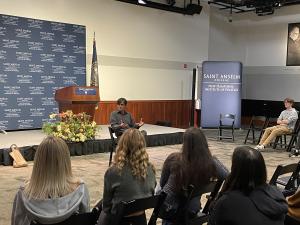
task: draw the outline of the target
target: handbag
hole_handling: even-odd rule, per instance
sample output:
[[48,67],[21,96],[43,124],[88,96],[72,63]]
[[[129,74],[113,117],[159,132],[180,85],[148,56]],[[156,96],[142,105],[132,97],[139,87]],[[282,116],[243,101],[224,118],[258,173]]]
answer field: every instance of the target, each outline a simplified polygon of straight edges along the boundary
[[10,146],[11,152],[9,153],[11,157],[12,157],[14,161],[13,162],[13,166],[14,168],[27,167],[28,165],[26,161],[20,152],[19,147],[18,149],[17,145],[13,144]]

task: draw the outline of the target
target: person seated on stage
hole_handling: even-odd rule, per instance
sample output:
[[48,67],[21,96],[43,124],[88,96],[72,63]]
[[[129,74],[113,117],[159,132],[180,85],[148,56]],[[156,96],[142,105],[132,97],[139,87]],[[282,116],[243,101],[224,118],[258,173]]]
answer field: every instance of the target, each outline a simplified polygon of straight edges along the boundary
[[[195,128],[188,128],[183,135],[183,144],[181,152],[172,153],[168,156],[163,165],[160,181],[161,190],[168,194],[167,195],[165,202],[167,202],[166,206],[171,204],[174,207],[181,205],[179,199],[184,189],[187,189],[188,185],[193,184],[196,190],[204,187],[210,183],[212,179],[217,178],[221,180],[225,179],[229,173],[225,166],[216,158],[211,155],[206,138],[202,130]],[[189,212],[196,214],[200,209],[200,196],[193,198],[189,207]],[[172,214],[168,216],[168,211],[166,208],[166,212],[161,215],[164,219],[162,225],[173,224],[172,221],[176,215],[171,215],[175,213],[169,212]],[[176,209],[172,210],[168,210],[174,212]]]
[[12,210],[11,225],[30,225],[32,220],[44,224],[48,224],[57,223],[65,220],[73,214],[78,212],[81,213],[90,211],[89,204],[89,195],[87,187],[82,180],[73,176],[71,166],[70,153],[67,144],[61,139],[53,136],[49,136],[42,141],[35,154],[33,168],[31,176],[19,189],[15,197]]
[[285,100],[284,98],[284,103],[286,110],[282,111],[278,119],[277,118],[277,123],[278,125],[272,127],[266,128],[266,129],[259,143],[255,148],[260,150],[264,149],[267,145],[271,143],[273,139],[284,134],[288,134],[292,133],[295,125],[298,118],[298,114],[294,107],[293,109],[294,100],[290,98],[286,98]]
[[[117,210],[117,205],[122,201],[130,201],[136,199],[153,196],[156,184],[155,171],[153,164],[149,162],[149,158],[146,149],[145,139],[142,133],[137,129],[129,128],[121,136],[117,146],[112,166],[105,172],[104,179],[103,199],[97,204],[98,206],[102,204],[102,210],[98,222],[99,225],[108,225],[113,223],[112,219],[116,218]],[[132,216],[126,217],[124,223],[128,222],[128,224],[133,223],[142,225],[147,224],[146,221],[145,212],[141,211]]]
[[132,116],[129,112],[126,111],[127,101],[125,98],[119,98],[117,101],[117,110],[112,112],[110,116],[110,123],[112,128],[115,132],[117,137],[121,136],[127,128],[135,128],[139,129],[140,127],[144,125],[144,123],[141,118],[139,123],[135,123],[135,122]]
[[208,225],[225,225],[229,224],[242,225],[252,225],[256,224],[267,225],[283,225],[285,216],[288,208],[287,203],[282,193],[277,188],[266,183],[267,175],[266,167],[264,159],[260,152],[248,146],[236,147],[232,156],[232,163],[231,172],[224,184],[220,194],[211,211]]

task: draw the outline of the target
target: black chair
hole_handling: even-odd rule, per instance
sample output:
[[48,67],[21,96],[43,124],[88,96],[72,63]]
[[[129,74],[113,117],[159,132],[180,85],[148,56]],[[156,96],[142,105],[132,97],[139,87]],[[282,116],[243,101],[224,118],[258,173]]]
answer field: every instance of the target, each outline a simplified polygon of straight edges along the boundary
[[[74,214],[70,217],[67,219],[61,222],[53,224],[51,225],[94,225],[96,224],[100,214],[100,212],[98,209],[94,208],[91,212],[86,213]],[[30,225],[45,225],[40,223],[32,220]]]
[[[263,131],[265,128],[267,124],[268,119],[264,116],[252,116],[249,126],[250,127],[246,128],[247,131],[248,129],[247,134],[245,138],[244,143],[245,145],[246,143],[249,138],[250,131],[252,134],[252,139],[253,144],[257,143],[258,144],[261,138]],[[259,132],[259,136],[257,140],[255,137],[255,132]]]
[[[184,191],[184,197],[181,201],[180,207],[178,211],[176,216],[172,219],[172,223],[178,225],[198,225],[203,224],[208,222],[209,218],[209,210],[211,205],[215,200],[223,183],[224,180],[217,180],[213,181],[208,185],[201,189],[197,190],[195,189],[193,185],[189,185],[187,189],[185,190]],[[205,193],[211,193],[205,197],[207,197],[207,199],[206,203],[204,206],[201,212],[196,213],[198,214],[190,212],[189,207],[190,203],[193,198],[198,197],[200,198],[203,194],[207,194]]]
[[[280,136],[277,136],[274,142],[273,146],[274,150],[276,148],[278,144],[281,145],[281,148],[286,148],[286,151],[290,152],[295,142],[296,144],[298,140],[297,139],[300,129],[300,120],[299,118],[296,122],[293,132],[289,134],[284,134]],[[287,142],[287,136],[290,136],[290,139],[288,145]],[[282,143],[282,138],[284,141],[284,143]],[[280,144],[278,143],[280,140]]]
[[[156,225],[156,220],[157,222],[158,215],[160,208],[166,197],[166,193],[162,192],[158,195],[155,195],[150,197],[139,199],[134,200],[126,202],[122,202],[118,204],[117,209],[117,214],[111,222],[110,225],[117,225],[128,224],[128,220],[130,225],[136,225],[147,225],[145,224],[136,224],[134,221],[133,216],[132,217],[128,216],[138,212],[153,208],[153,211],[151,216],[147,224],[151,225]],[[132,221],[129,220],[133,219]]]
[[[226,139],[232,139],[233,142],[234,140],[234,131],[235,115],[231,114],[220,114],[219,125],[218,130],[219,128],[219,140]],[[231,132],[231,136],[229,136],[223,135],[223,130],[230,130]]]
[[209,217],[209,211],[213,202],[215,201],[218,195],[219,191],[222,186],[224,180],[217,180],[212,182],[204,189],[197,193],[195,194],[197,195],[207,193],[211,193],[205,197],[207,197],[207,199],[206,203],[204,206],[201,212],[200,212],[194,217],[185,216],[185,218],[188,220],[184,223],[187,225],[197,225],[201,224],[208,223]]
[[112,160],[113,152],[115,151],[117,144],[117,140],[114,135],[115,133],[112,127],[110,125],[108,128],[110,134],[111,140],[110,152],[109,165],[110,167]]
[[295,193],[297,190],[299,186],[300,182],[300,178],[299,174],[300,170],[300,161],[297,163],[290,164],[283,166],[285,165],[278,165],[269,183],[269,184],[277,186],[282,192],[284,196],[289,196]]

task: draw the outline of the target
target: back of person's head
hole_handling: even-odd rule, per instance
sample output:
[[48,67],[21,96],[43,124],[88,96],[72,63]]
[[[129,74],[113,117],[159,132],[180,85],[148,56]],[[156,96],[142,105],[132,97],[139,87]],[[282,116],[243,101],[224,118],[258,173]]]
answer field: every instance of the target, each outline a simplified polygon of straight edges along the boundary
[[70,155],[68,147],[65,142],[61,139],[53,136],[47,136],[41,143],[38,147],[34,159],[34,163],[32,172],[30,180],[26,183],[25,188],[25,194],[30,198],[41,199],[56,198],[64,196],[72,192],[78,185],[79,181],[73,177],[71,166]]
[[145,179],[147,175],[147,169],[149,165],[154,169],[153,165],[149,162],[149,158],[146,149],[146,145],[144,136],[138,129],[130,128],[125,131],[122,135],[119,141],[116,149],[116,153],[114,157],[114,165],[121,171],[124,166],[126,165],[130,167],[132,171],[133,175],[139,179]]
[[232,162],[231,173],[224,184],[223,191],[239,190],[243,192],[243,193],[247,195],[251,193],[255,188],[262,185],[266,183],[267,175],[265,162],[262,154],[258,151],[248,146],[243,146],[235,148],[232,158]]
[[127,103],[127,100],[126,99],[122,97],[123,98],[119,98],[117,101],[117,105],[119,105],[124,104],[126,107]]
[[212,155],[208,147],[208,143],[204,134],[199,128],[191,128],[187,129],[183,136],[183,140],[182,153],[179,162],[176,174],[177,186],[177,191],[184,187],[187,187],[187,185],[192,184],[196,186],[200,186],[208,184],[211,178],[216,176],[216,170]]

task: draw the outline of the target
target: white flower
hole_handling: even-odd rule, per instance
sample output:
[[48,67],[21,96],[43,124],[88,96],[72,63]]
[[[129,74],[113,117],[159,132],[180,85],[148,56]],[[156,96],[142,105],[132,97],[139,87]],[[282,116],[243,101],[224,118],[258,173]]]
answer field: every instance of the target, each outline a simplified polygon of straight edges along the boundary
[[50,114],[49,117],[50,119],[54,119],[56,116],[56,114]]

